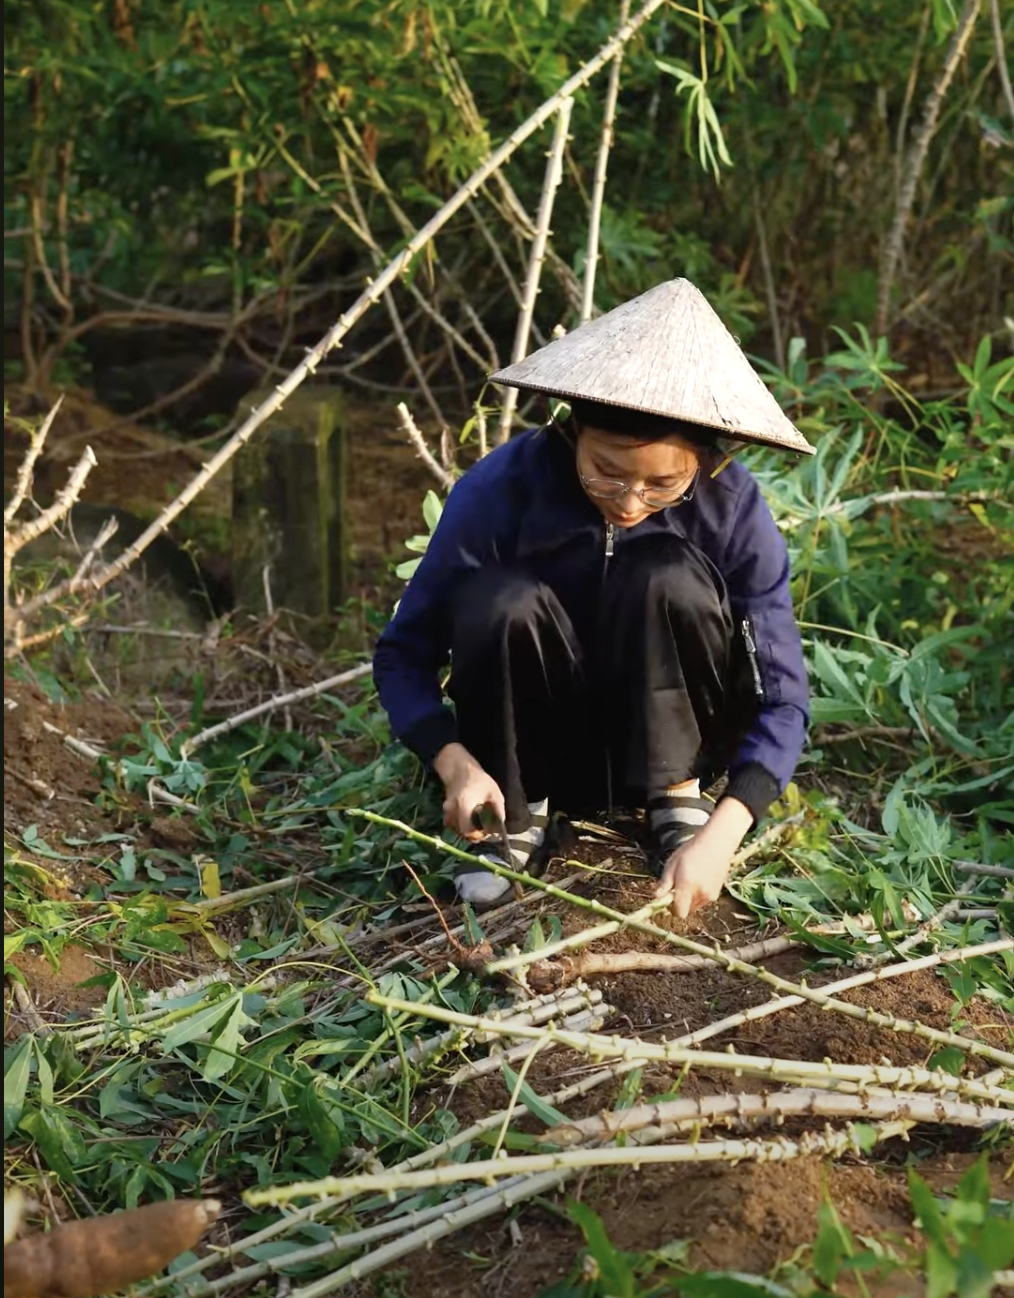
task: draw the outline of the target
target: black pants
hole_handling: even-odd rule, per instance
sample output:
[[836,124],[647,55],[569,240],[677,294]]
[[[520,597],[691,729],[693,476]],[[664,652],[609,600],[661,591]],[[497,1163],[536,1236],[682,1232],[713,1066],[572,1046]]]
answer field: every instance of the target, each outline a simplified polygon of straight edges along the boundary
[[556,594],[522,567],[485,567],[466,577],[455,592],[450,694],[456,705],[460,741],[496,780],[505,794],[508,828],[514,833],[528,827],[527,803],[548,797],[553,807],[573,813],[614,805],[643,806],[646,792],[697,776],[708,784],[724,768],[736,739],[747,729],[757,702],[738,682],[733,621],[722,577],[700,550],[677,537],[657,535],[626,541],[609,563],[591,630],[581,639]]

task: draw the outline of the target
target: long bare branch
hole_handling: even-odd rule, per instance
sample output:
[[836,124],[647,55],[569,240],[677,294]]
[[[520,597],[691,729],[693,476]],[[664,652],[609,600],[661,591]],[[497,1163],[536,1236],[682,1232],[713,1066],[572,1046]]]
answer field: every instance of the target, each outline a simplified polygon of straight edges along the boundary
[[983,1128],[1011,1119],[1009,1111],[998,1107],[949,1101],[937,1096],[856,1095],[805,1088],[762,1094],[723,1094],[648,1103],[612,1112],[608,1111],[548,1129],[540,1138],[543,1143],[570,1146],[590,1140],[608,1140],[622,1132],[634,1132],[649,1126],[672,1124],[687,1128],[715,1124],[739,1126],[764,1121],[779,1123],[787,1116],[905,1119],[915,1122],[938,1122]]
[[283,695],[278,695],[199,732],[181,745],[181,756],[187,756],[205,744],[264,714],[305,701],[333,689],[368,675],[372,669],[372,663],[366,662],[321,681]]
[[[594,307],[594,293],[597,268],[600,255],[600,232],[609,156],[614,136],[613,129],[618,95],[623,53],[622,48],[616,55],[610,68],[603,112],[603,122],[595,169],[589,216],[589,224],[581,312],[581,321],[591,319]],[[621,0],[620,27],[626,22],[629,11],[629,0]]]
[[[520,361],[527,353],[536,299],[539,293],[542,270],[550,232],[550,225],[556,193],[562,178],[562,158],[567,141],[573,101],[569,99],[562,101],[557,116],[552,143],[549,151],[545,176],[539,207],[520,313],[518,319],[512,355],[512,362]],[[518,397],[518,389],[511,387],[506,390],[502,406],[499,430],[500,441],[505,442],[509,436]]]
[[940,112],[948,89],[968,46],[981,5],[981,0],[966,0],[939,74],[926,100],[922,120],[902,170],[893,222],[887,237],[881,262],[875,328],[879,336],[884,335],[889,327],[891,296],[917,188],[930,144],[936,132]]

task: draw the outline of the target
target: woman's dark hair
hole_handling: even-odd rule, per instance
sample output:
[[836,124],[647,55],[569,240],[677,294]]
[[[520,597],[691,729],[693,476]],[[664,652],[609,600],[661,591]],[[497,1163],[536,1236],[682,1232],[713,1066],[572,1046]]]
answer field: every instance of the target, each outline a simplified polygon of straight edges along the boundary
[[569,403],[572,416],[579,428],[591,427],[619,435],[649,441],[658,440],[675,435],[703,450],[713,450],[717,448],[718,431],[690,422],[642,412],[628,407],[616,406],[575,398]]

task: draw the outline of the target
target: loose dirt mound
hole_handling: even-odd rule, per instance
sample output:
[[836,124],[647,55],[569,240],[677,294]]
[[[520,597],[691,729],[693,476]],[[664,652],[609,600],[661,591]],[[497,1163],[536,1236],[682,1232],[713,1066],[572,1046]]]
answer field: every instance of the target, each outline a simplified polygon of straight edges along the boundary
[[83,741],[102,751],[138,730],[139,721],[121,705],[99,694],[80,701],[54,703],[36,683],[4,676],[4,822],[7,833],[21,834],[29,825],[36,825],[41,839],[92,836],[122,824],[121,811],[100,809],[95,802],[101,783],[93,763],[69,749],[64,736]]

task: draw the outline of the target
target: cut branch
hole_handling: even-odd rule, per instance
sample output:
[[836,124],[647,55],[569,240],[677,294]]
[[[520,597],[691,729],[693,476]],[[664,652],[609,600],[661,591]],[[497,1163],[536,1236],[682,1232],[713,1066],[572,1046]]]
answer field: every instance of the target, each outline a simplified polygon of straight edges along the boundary
[[899,1096],[874,1094],[854,1095],[804,1088],[765,1094],[725,1094],[650,1103],[570,1121],[548,1130],[540,1138],[541,1142],[568,1147],[596,1140],[610,1140],[621,1132],[633,1132],[649,1126],[675,1125],[679,1129],[710,1125],[737,1126],[768,1122],[781,1123],[787,1116],[865,1118],[948,1124],[984,1128],[1011,1120],[1008,1109],[950,1101],[936,1096],[914,1095]]
[[[278,1205],[301,1197],[327,1195],[346,1201],[361,1194],[415,1191],[466,1180],[482,1180],[595,1167],[613,1167],[751,1160],[756,1162],[783,1161],[817,1154],[835,1156],[850,1152],[865,1153],[861,1137],[850,1128],[825,1134],[805,1133],[796,1141],[778,1137],[768,1140],[719,1140],[670,1146],[605,1148],[493,1159],[433,1168],[418,1172],[362,1174],[251,1190],[243,1196],[250,1206]],[[881,1139],[900,1134],[905,1124],[892,1124],[877,1135]],[[329,1292],[312,1285],[294,1293],[304,1298]]]
[[[820,1006],[880,1027],[930,1040],[941,1046],[954,1046],[968,1053],[990,1059],[1008,1068],[1014,1067],[1014,1054],[998,1050],[985,1043],[958,1034],[941,1031],[921,1023],[837,1000],[804,985],[790,982],[761,967],[737,959],[718,947],[711,948],[640,918],[641,912],[626,916],[594,899],[579,898],[522,871],[513,870],[487,855],[479,858],[491,872],[534,888],[605,917],[623,927],[628,927],[712,960],[730,971],[748,975],[780,991],[799,996]],[[409,837],[473,864],[476,858],[442,839],[425,834],[404,822],[367,811],[350,810],[349,814],[376,823],[399,829]],[[1004,939],[983,945],[982,952],[991,954],[1014,949],[1014,939]],[[488,971],[504,967],[508,961],[497,961],[487,967]],[[658,899],[653,905],[666,904],[666,899]]]
[[[550,1041],[597,1060],[608,1059],[667,1062],[699,1068],[729,1071],[772,1080],[806,1079],[812,1084],[826,1083],[831,1078],[900,1090],[922,1089],[934,1092],[960,1092],[999,1104],[1014,1104],[1014,1093],[996,1086],[986,1086],[972,1079],[958,1078],[942,1070],[888,1065],[856,1065],[827,1060],[821,1062],[769,1058],[729,1052],[695,1051],[667,1042],[649,1042],[642,1039],[565,1031],[554,1027],[536,1028],[496,1021],[486,1017],[461,1014],[436,1005],[405,1001],[372,991],[364,999],[387,1010],[414,1014],[442,1022],[495,1033]],[[1014,1068],[1014,1057],[1007,1055],[1003,1061],[1005,1068]]]

